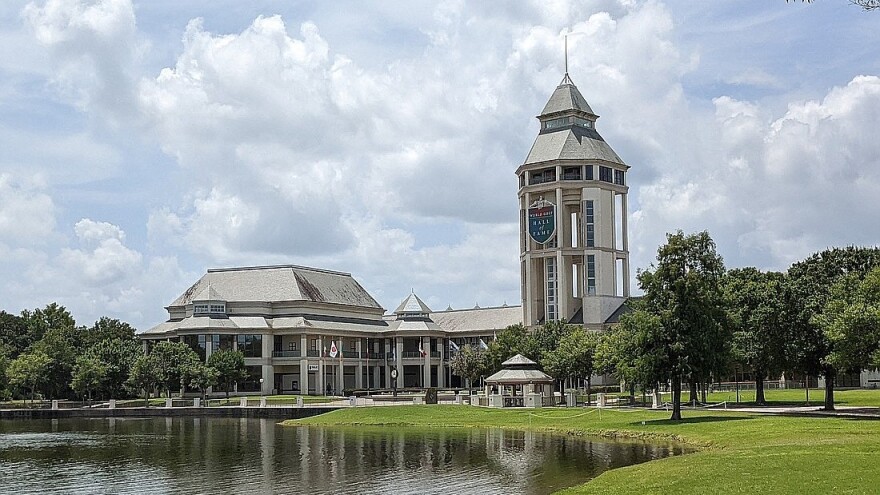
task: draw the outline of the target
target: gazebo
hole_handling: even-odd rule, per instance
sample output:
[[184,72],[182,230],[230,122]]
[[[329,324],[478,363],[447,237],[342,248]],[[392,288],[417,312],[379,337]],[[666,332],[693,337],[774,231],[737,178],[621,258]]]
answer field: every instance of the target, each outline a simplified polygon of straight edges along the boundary
[[502,369],[485,380],[486,393],[489,407],[542,407],[547,397],[547,404],[553,404],[553,390],[554,378],[537,369],[537,363],[522,355],[518,354],[502,363]]

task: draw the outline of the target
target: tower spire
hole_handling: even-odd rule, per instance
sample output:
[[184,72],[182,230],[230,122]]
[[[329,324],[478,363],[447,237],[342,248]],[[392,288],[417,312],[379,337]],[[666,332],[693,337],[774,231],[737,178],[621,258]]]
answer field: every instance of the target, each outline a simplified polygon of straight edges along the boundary
[[568,32],[564,36],[564,76],[561,84],[574,84],[571,80],[569,75],[568,64],[568,51],[567,44]]

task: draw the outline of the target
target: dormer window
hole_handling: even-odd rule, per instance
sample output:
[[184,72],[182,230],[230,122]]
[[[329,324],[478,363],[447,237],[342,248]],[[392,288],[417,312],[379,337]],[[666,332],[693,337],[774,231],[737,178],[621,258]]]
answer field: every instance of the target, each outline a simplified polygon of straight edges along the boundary
[[214,301],[210,302],[204,302],[194,303],[193,308],[193,314],[226,314],[226,303],[221,301]]

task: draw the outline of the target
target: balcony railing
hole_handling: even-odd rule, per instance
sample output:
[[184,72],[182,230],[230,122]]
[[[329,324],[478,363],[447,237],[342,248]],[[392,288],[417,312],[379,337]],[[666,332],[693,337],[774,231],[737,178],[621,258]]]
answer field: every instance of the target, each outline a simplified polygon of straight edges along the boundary
[[359,355],[358,351],[343,350],[342,353],[342,357],[347,358],[357,358],[360,356]]
[[278,358],[297,358],[301,356],[300,350],[274,350],[272,356]]
[[404,358],[420,358],[422,357],[420,352],[418,351],[403,351],[402,356]]
[[430,358],[435,358],[439,359],[441,357],[439,351],[431,351],[430,356],[432,357]]
[[307,357],[319,357],[320,355],[319,351],[314,349],[310,350],[307,350]]
[[384,359],[385,355],[383,352],[369,352],[364,355],[365,358],[370,359]]

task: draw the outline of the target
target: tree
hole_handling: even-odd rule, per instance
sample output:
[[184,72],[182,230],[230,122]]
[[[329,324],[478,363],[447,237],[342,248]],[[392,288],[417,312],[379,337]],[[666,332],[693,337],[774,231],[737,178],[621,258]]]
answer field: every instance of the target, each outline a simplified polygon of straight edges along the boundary
[[182,394],[185,384],[185,372],[192,366],[199,362],[199,357],[191,347],[182,342],[163,341],[156,344],[150,353],[160,382],[169,397],[172,389],[175,385],[179,385]]
[[733,353],[735,360],[752,371],[756,385],[756,403],[765,406],[764,381],[767,376],[776,375],[782,372],[785,365],[784,303],[779,297],[783,290],[784,275],[777,272],[764,273],[754,267],[730,270],[723,279],[725,300],[733,335]]
[[30,351],[20,355],[10,363],[7,369],[7,374],[10,385],[26,391],[30,397],[32,403],[33,403],[36,391],[45,384],[48,377],[48,372],[51,362],[51,358],[41,351],[38,350],[34,351]]
[[111,398],[122,398],[126,390],[125,384],[128,380],[130,372],[136,360],[143,355],[143,347],[140,341],[135,337],[126,339],[113,338],[101,340],[86,350],[85,355],[102,363],[106,366],[106,372],[99,389],[104,396]]
[[0,344],[6,344],[9,357],[14,358],[26,350],[32,343],[29,337],[27,323],[24,318],[1,311],[0,312]]
[[718,365],[727,349],[725,342],[729,341],[720,285],[724,270],[722,258],[717,254],[714,242],[706,231],[688,235],[679,231],[674,234],[667,234],[667,243],[659,248],[656,265],[638,274],[638,281],[645,294],[641,301],[641,309],[637,309],[629,318],[622,318],[621,325],[634,333],[645,355],[643,359],[634,359],[642,368],[641,372],[657,381],[671,381],[673,409],[671,420],[681,420],[681,381],[687,379],[693,383],[698,379],[703,379]]
[[[867,12],[880,9],[880,0],[849,0],[850,4],[860,7],[863,11]],[[812,3],[814,0],[802,0],[802,2],[807,3]],[[790,2],[792,0],[786,0],[786,3]]]
[[48,330],[52,328],[73,328],[77,325],[70,312],[64,307],[54,302],[41,309],[35,309],[34,311],[22,310],[21,317],[25,320],[28,331],[28,340],[33,343],[39,341]]
[[218,374],[217,379],[218,383],[222,385],[226,394],[227,399],[231,390],[237,382],[247,377],[243,354],[240,351],[226,350],[221,349],[212,353],[207,362],[208,366],[214,368]]
[[815,316],[814,320],[826,339],[828,352],[823,361],[838,372],[857,373],[875,363],[880,342],[880,267],[871,270],[862,280],[859,273],[850,273],[842,277],[833,285],[822,313]]
[[10,362],[10,356],[12,352],[9,347],[4,343],[0,341],[0,400],[6,400],[11,397],[11,391],[9,385],[7,373],[7,369]]
[[483,351],[471,345],[463,345],[458,352],[454,354],[450,360],[450,365],[452,372],[461,377],[466,378],[469,382],[469,388],[472,389],[474,384],[484,372],[486,365],[486,353]]
[[126,384],[134,393],[143,392],[145,403],[145,407],[148,407],[150,394],[162,383],[155,356],[151,355],[142,355],[137,358],[132,367],[128,378]]
[[71,397],[70,385],[72,378],[73,367],[76,363],[76,357],[80,354],[82,347],[81,333],[78,328],[67,326],[60,326],[47,329],[40,340],[33,345],[33,349],[41,351],[50,358],[50,364],[47,373],[47,393],[50,398]]
[[570,379],[576,381],[587,380],[587,403],[590,403],[591,378],[594,371],[594,357],[598,340],[597,334],[591,331],[587,331],[582,328],[576,328],[562,337],[555,349],[546,353],[544,357],[544,367],[546,371],[558,379]]
[[204,365],[206,364],[199,362],[190,366],[185,373],[188,383],[190,387],[196,388],[200,391],[202,399],[206,399],[206,393],[208,388],[218,384],[219,371],[211,366]]
[[114,340],[128,341],[133,340],[137,340],[135,333],[135,329],[125,322],[107,317],[101,317],[94,325],[86,330],[84,339],[86,346],[91,346],[101,341]]
[[536,339],[528,331],[522,324],[515,324],[507,327],[499,332],[494,340],[488,345],[488,349],[485,352],[485,368],[484,372],[491,374],[501,370],[501,363],[514,356],[520,354],[537,362],[540,362],[541,352]]
[[92,399],[92,392],[99,387],[105,378],[107,372],[107,368],[102,362],[95,358],[87,355],[82,355],[76,359],[76,363],[73,370],[71,384],[71,388],[78,393],[87,396],[89,403]]
[[834,396],[835,382],[839,371],[832,360],[827,359],[833,351],[833,343],[820,325],[822,314],[831,298],[831,290],[840,279],[852,274],[862,279],[872,270],[880,266],[880,248],[867,248],[850,246],[845,248],[833,248],[814,254],[802,261],[794,264],[789,268],[785,286],[786,324],[788,346],[786,352],[791,367],[812,375],[821,374],[825,379],[825,410],[834,410]]

